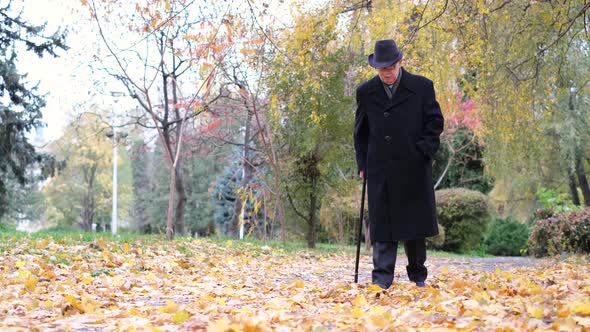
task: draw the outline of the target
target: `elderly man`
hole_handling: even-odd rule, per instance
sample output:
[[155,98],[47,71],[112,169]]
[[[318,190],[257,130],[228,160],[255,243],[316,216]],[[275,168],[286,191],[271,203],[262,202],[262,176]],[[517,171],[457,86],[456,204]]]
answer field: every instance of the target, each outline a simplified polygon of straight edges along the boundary
[[432,159],[440,144],[439,137],[443,130],[444,120],[436,98],[432,80],[407,72],[402,66],[403,55],[393,40],[380,40],[375,43],[374,53],[368,56],[368,63],[377,70],[378,75],[360,85],[356,92],[357,107],[355,116],[354,139],[359,176],[367,178],[370,234],[373,245],[373,261],[372,282],[384,289],[389,288],[393,281],[398,242],[403,241],[408,263],[406,267],[409,279],[419,287],[424,287],[427,276],[425,238],[438,234],[435,200],[432,176]]

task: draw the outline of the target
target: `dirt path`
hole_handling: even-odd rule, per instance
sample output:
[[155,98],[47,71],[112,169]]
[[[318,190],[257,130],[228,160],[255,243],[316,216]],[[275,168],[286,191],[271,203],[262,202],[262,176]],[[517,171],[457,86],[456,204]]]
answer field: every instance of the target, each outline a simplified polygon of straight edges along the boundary
[[[464,271],[487,272],[493,272],[497,270],[508,271],[520,268],[531,267],[542,267],[551,263],[551,259],[539,259],[531,257],[452,257],[430,256],[427,260],[426,265],[429,271],[429,276],[433,276],[441,272],[446,269],[450,271],[459,270]],[[317,265],[311,264],[305,264],[306,268],[299,271],[291,270],[291,274],[286,274],[279,278],[288,281],[288,279],[300,279],[306,281],[317,281],[322,280],[326,283],[330,283],[338,280],[345,281],[354,280],[354,256],[336,256],[332,256],[339,259],[326,259]],[[359,283],[367,283],[371,281],[372,259],[370,255],[362,255],[359,266]],[[407,262],[405,255],[398,255],[395,271],[395,280],[401,282],[408,282],[405,266]],[[304,261],[315,261],[325,256],[310,254],[303,254],[300,258]]]

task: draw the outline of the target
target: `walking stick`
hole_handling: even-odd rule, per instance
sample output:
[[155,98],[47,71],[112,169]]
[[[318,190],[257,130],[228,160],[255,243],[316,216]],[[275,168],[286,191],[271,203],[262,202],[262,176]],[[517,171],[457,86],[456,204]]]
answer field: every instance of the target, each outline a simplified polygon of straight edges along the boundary
[[364,174],[363,178],[363,182],[361,200],[360,218],[359,225],[358,237],[357,242],[356,259],[355,266],[354,283],[358,283],[358,274],[359,264],[360,250],[360,246],[362,235],[363,222],[364,206],[364,202],[366,186],[366,174]]

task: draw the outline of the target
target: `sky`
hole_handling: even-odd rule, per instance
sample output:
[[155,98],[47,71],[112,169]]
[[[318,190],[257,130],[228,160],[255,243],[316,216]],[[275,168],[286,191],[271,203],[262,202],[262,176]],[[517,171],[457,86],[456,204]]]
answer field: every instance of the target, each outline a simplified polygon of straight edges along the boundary
[[[47,104],[43,112],[43,119],[48,126],[42,130],[45,142],[56,139],[60,136],[67,121],[67,115],[77,103],[83,100],[89,87],[89,82],[80,75],[75,75],[76,71],[83,72],[87,70],[79,61],[78,54],[85,53],[80,42],[80,36],[86,34],[79,26],[78,31],[71,30],[65,43],[71,48],[68,52],[59,51],[60,57],[54,58],[48,55],[40,58],[31,52],[20,51],[18,57],[18,69],[21,74],[26,73],[30,86],[39,83],[38,91],[45,96]],[[22,18],[34,24],[40,24],[47,23],[45,33],[50,34],[54,32],[61,26],[76,26],[81,18],[79,1],[73,0],[26,0],[24,1],[13,1],[13,9],[21,7],[24,3]]]
[[[114,109],[118,107],[135,108],[138,104],[129,97],[112,97],[112,91],[121,94],[127,92],[122,84],[97,68],[97,62],[92,60],[97,56],[104,57],[104,47],[97,31],[96,22],[90,19],[88,8],[84,7],[80,0],[12,0],[12,10],[23,10],[22,19],[34,24],[47,24],[45,34],[51,34],[60,27],[67,30],[66,44],[70,47],[67,52],[61,51],[58,59],[46,54],[42,59],[31,52],[21,51],[18,56],[18,69],[21,74],[26,73],[30,86],[38,83],[38,91],[45,96],[47,104],[43,111],[43,120],[48,126],[42,129],[43,142],[35,141],[35,145],[42,147],[61,136],[64,128],[75,115],[90,107],[92,103],[101,105],[106,109]],[[271,5],[268,9],[275,17],[281,12],[286,13],[285,9],[290,7],[290,1],[270,1]],[[125,32],[108,36],[112,42],[121,45],[132,45],[136,40],[125,40]],[[4,5],[8,0],[0,0],[0,5]],[[95,87],[98,81],[101,88]],[[243,7],[245,2],[238,1]],[[261,2],[252,2],[256,6]],[[97,95],[96,91],[104,91]],[[33,137],[38,136],[32,133]]]

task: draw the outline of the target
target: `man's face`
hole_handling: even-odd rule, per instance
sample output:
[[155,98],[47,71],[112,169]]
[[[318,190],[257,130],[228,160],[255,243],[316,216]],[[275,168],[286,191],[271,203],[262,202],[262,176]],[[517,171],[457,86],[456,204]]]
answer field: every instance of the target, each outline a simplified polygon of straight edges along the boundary
[[392,85],[397,79],[399,75],[400,69],[402,62],[402,60],[400,60],[394,64],[390,66],[385,68],[381,68],[377,69],[378,73],[379,76],[382,82],[388,85]]

